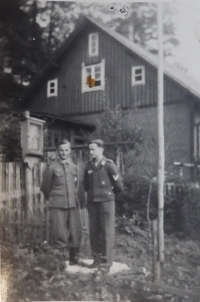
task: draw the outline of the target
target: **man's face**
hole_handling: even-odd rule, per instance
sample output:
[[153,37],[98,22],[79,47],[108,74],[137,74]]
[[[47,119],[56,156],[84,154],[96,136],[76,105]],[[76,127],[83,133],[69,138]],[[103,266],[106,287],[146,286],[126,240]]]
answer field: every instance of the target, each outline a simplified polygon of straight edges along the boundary
[[58,147],[58,153],[59,157],[63,160],[67,160],[65,159],[69,158],[71,151],[70,145],[68,144],[63,144],[59,146]]
[[95,159],[101,157],[103,153],[103,148],[94,143],[93,143],[89,145],[90,154],[94,160]]

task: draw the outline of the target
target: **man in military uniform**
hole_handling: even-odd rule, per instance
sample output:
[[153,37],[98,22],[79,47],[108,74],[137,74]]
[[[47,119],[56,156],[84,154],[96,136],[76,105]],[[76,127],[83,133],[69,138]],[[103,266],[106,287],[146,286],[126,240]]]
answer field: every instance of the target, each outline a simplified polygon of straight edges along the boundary
[[94,261],[90,267],[95,267],[102,265],[108,268],[112,265],[114,254],[114,245],[115,223],[115,193],[120,192],[123,187],[121,178],[113,161],[103,156],[103,140],[97,139],[90,141],[89,146],[90,153],[92,160],[87,163],[84,174],[84,188],[87,193],[87,205],[89,216],[89,221],[90,241],[92,253]]
[[49,201],[48,206],[49,206],[51,227],[51,245],[57,250],[64,252],[67,246],[69,247],[70,263],[71,265],[75,264],[79,264],[79,250],[82,234],[82,232],[77,193],[77,167],[71,160],[70,156],[71,150],[69,141],[63,140],[57,145],[58,160],[56,160],[48,166],[46,168],[43,175],[41,190],[44,194],[45,198]]

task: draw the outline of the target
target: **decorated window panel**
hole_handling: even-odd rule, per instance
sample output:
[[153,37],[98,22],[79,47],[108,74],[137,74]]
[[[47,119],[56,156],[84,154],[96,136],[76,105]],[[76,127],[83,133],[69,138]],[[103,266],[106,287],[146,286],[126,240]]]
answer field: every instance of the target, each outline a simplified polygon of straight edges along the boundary
[[102,60],[101,63],[85,66],[86,65],[82,64],[82,93],[91,91],[100,90],[104,90],[105,86],[105,60]]

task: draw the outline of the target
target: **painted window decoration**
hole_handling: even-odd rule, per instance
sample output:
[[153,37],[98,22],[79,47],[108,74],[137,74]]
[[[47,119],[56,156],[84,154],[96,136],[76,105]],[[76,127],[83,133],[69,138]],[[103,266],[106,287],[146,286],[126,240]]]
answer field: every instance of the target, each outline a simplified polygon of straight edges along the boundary
[[56,79],[52,80],[49,80],[47,84],[47,97],[56,96],[57,96],[58,86],[58,80]]
[[89,35],[89,56],[98,56],[99,52],[99,37],[98,33],[92,33],[90,34]]
[[104,90],[105,82],[105,60],[102,60],[102,62],[97,64],[85,66],[86,65],[82,64],[82,92],[85,92],[99,90]]
[[143,66],[132,66],[132,86],[134,86],[140,84],[145,84],[145,67]]

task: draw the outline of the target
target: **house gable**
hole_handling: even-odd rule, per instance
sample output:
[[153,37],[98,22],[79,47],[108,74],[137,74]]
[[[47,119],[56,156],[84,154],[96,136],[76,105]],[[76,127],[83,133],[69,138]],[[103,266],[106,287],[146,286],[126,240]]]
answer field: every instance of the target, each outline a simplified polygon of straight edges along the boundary
[[[67,116],[101,112],[107,107],[114,108],[119,104],[122,108],[152,106],[157,105],[157,68],[153,59],[147,61],[144,57],[143,53],[137,53],[131,50],[129,46],[125,44],[118,38],[119,34],[111,35],[100,26],[89,20],[83,24],[81,29],[71,41],[67,48],[62,51],[53,62],[58,68],[52,68],[42,77],[40,82],[35,87],[26,97],[24,102],[21,103],[22,108],[38,112],[43,112],[60,116]],[[164,87],[165,97],[165,103],[181,102],[186,100],[191,93],[179,83],[167,74],[165,74],[164,79],[165,83]],[[83,89],[83,70],[84,66],[90,66],[100,65],[103,61],[105,65],[104,76],[104,82],[100,90],[97,86],[93,88]],[[137,85],[133,85],[132,69],[143,66],[145,81]],[[57,95],[47,96],[47,89],[48,81],[58,79]],[[91,56],[91,47],[90,40],[91,34],[98,37],[98,52]],[[85,85],[87,79],[85,78]]]

